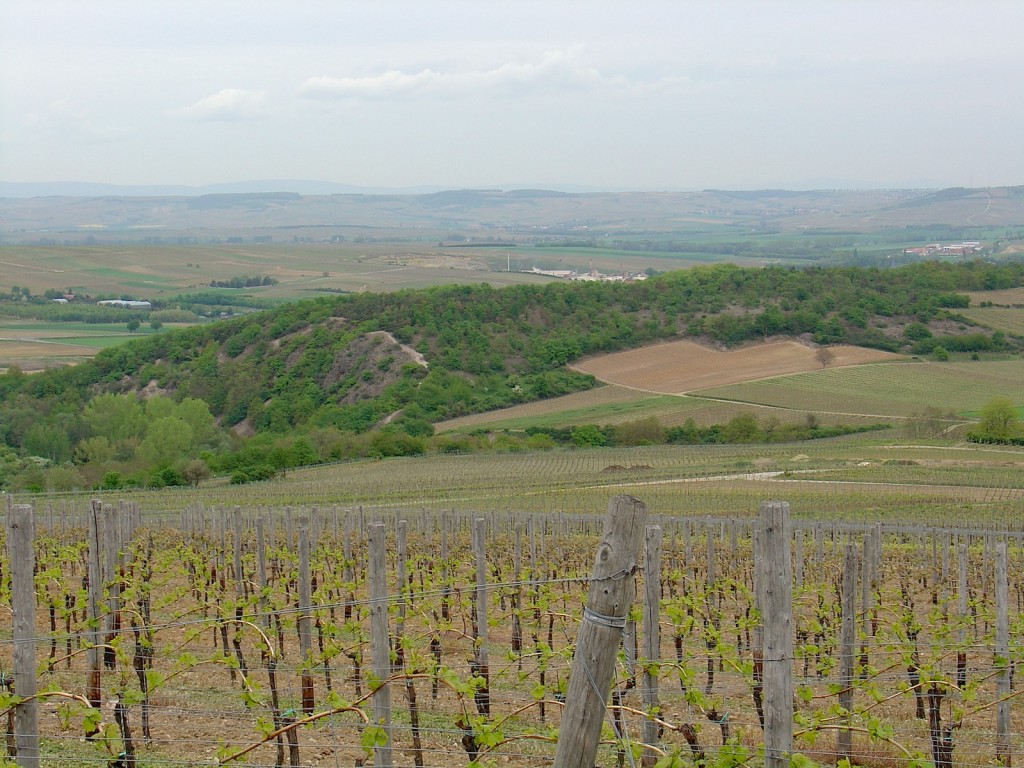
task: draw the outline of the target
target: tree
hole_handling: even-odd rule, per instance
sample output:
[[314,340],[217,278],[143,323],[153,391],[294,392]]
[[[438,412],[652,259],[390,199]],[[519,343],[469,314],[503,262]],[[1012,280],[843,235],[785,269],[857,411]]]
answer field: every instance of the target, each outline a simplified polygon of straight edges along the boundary
[[156,420],[149,427],[139,449],[142,456],[152,464],[161,467],[168,466],[187,456],[193,444],[193,430],[186,422],[179,418],[168,416]]
[[127,328],[130,332],[134,334],[139,328],[141,324],[138,319],[133,319],[127,322]]
[[150,326],[154,332],[159,331],[163,325],[161,321],[157,319],[153,319],[150,323]]
[[72,452],[70,440],[65,432],[50,424],[40,422],[35,424],[27,431],[23,443],[23,449],[28,455],[42,457],[56,463],[62,462],[71,458]]
[[212,475],[208,465],[202,459],[196,459],[185,463],[181,470],[182,476],[187,483],[192,486],[198,486],[202,481],[207,479]]
[[978,431],[983,438],[993,438],[997,440],[1006,440],[1019,436],[1021,432],[1021,424],[1017,416],[1017,412],[1011,400],[1006,397],[996,397],[986,403],[981,410]]
[[577,426],[571,430],[571,441],[578,447],[600,447],[607,445],[607,437],[598,426],[591,424]]
[[106,436],[112,443],[140,436],[145,429],[145,415],[138,401],[130,395],[106,393],[97,395],[90,400],[82,413],[82,417],[92,434]]
[[834,359],[834,354],[832,350],[827,347],[821,346],[815,351],[815,357],[818,363],[824,368],[828,367],[828,365],[832,363]]

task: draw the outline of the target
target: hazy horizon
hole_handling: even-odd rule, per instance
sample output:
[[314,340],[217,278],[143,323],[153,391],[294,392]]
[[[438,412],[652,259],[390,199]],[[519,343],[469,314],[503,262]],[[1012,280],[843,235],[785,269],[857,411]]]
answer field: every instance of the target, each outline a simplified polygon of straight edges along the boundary
[[1024,24],[1024,3],[990,0],[967,4],[945,0],[736,0],[732,2],[560,2],[472,3],[467,0],[281,3],[246,1],[151,3],[12,0],[0,6],[0,181],[196,187],[281,180],[379,190],[537,187],[568,190],[867,189],[1012,186],[1024,183],[1019,125],[1023,122],[1024,50],[1017,39]]

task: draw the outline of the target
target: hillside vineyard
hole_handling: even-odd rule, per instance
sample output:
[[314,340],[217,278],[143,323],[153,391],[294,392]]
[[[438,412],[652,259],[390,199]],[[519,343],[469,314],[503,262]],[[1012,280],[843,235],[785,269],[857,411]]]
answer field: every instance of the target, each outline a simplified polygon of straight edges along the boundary
[[[33,648],[41,766],[116,759],[129,763],[311,765],[321,760],[403,765],[547,764],[554,753],[573,654],[602,523],[600,514],[459,513],[409,508],[182,507],[172,516],[147,514],[135,504],[97,501],[90,504],[8,505],[7,552],[27,542],[39,575],[29,598],[36,607],[29,645]],[[901,766],[924,760],[947,766],[993,763],[1021,750],[1022,705],[1009,686],[1012,668],[1021,661],[1020,630],[1024,544],[1020,531],[791,521],[787,504],[762,504],[759,513],[742,518],[651,515],[632,579],[638,599],[623,616],[607,718],[596,759],[605,765],[634,753],[680,766],[750,760],[770,740],[777,656],[765,651],[772,625],[757,605],[765,584],[787,585],[791,615],[784,671],[793,688],[792,749],[816,763],[879,758]],[[772,577],[755,567],[767,538],[784,534],[785,567]],[[22,584],[26,563],[3,559],[4,586]],[[22,645],[0,644],[3,668],[20,670]],[[20,722],[24,706],[5,693]],[[771,510],[784,515],[766,529]]]

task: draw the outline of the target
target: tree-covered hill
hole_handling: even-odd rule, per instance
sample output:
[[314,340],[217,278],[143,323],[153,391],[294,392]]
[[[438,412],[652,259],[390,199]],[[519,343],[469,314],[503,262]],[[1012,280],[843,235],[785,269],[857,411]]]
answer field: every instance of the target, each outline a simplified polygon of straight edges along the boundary
[[[727,346],[779,335],[799,336],[821,344],[846,343],[926,354],[939,347],[947,351],[1017,350],[1018,340],[973,326],[955,313],[969,302],[961,292],[1024,285],[1024,264],[951,263],[929,262],[896,269],[830,268],[742,268],[725,264],[663,274],[642,282],[557,282],[542,287],[469,285],[382,294],[359,294],[301,302],[216,323],[154,335],[104,351],[88,364],[27,376],[14,371],[0,377],[0,428],[10,466],[36,455],[53,466],[71,462],[88,475],[116,466],[125,471],[151,470],[142,447],[153,421],[178,417],[169,406],[149,403],[205,403],[217,429],[190,427],[195,434],[178,459],[160,454],[164,470],[201,455],[210,458],[239,448],[242,437],[266,442],[329,433],[335,440],[376,430],[403,438],[430,435],[430,422],[590,387],[594,380],[566,369],[566,363],[585,355],[639,346],[650,341],[684,335]],[[125,433],[105,435],[110,450],[82,451],[98,434],[98,420],[84,415],[94,397],[123,394],[147,403],[143,413]]]

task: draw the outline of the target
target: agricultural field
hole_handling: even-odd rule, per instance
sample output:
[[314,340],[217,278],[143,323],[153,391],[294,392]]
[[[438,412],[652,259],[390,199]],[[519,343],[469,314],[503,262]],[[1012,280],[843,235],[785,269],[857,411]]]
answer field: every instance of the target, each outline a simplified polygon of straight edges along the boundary
[[[529,428],[565,428],[583,424],[618,425],[654,418],[664,428],[683,426],[690,420],[699,427],[723,424],[740,415],[751,414],[760,421],[771,420],[780,424],[804,424],[811,412],[792,409],[679,395],[653,395],[641,390],[609,385],[605,385],[583,392],[440,422],[435,425],[437,433],[469,433],[483,429],[494,431],[523,431]],[[823,412],[814,413],[815,420],[822,425],[862,425],[888,423],[887,418]]]
[[[522,430],[528,427],[564,427],[582,424],[619,424],[654,417],[664,427],[680,426],[690,418],[699,426],[726,423],[737,415],[750,413],[760,420],[774,420],[781,424],[805,422],[810,415],[820,424],[866,425],[911,417],[921,409],[911,400],[913,407],[897,406],[859,412],[846,406],[845,395],[827,402],[822,399],[799,402],[799,396],[779,401],[731,396],[728,389],[703,389],[752,382],[772,381],[777,377],[799,372],[812,382],[819,376],[842,377],[858,366],[869,366],[879,374],[902,380],[903,364],[911,362],[908,357],[877,350],[847,346],[828,347],[827,369],[823,367],[815,348],[791,340],[751,345],[735,350],[722,351],[687,341],[665,343],[587,359],[571,366],[610,384],[585,392],[438,423],[437,431],[469,432],[475,429]],[[914,381],[926,390],[929,385],[926,377]],[[990,396],[1000,392],[1001,381],[993,384]],[[825,383],[821,388],[827,392],[832,385]]]
[[939,363],[919,361],[911,363],[867,365],[840,369],[830,369],[699,390],[693,394],[702,397],[813,411],[825,411],[891,417],[919,415],[930,409],[960,417],[977,411],[989,400],[998,395],[1008,397],[1014,402],[1024,402],[1024,361],[1015,359],[1000,361],[980,361]]
[[707,347],[690,341],[669,342],[597,357],[574,364],[572,368],[592,375],[600,380],[627,387],[668,394],[680,394],[713,387],[830,367],[835,368],[872,362],[906,360],[905,356],[878,350],[840,345],[828,348],[828,360],[818,360],[818,349],[795,341],[787,340],[752,345],[725,351]]
[[[60,365],[77,363],[89,359],[101,349],[127,342],[142,335],[157,332],[147,325],[143,325],[133,333],[128,331],[125,324],[48,323],[24,321],[2,318],[0,322],[0,370],[16,364],[24,371],[33,371]],[[164,327],[163,332],[176,325],[169,324]]]
[[[380,243],[227,245],[0,246],[0,287],[22,286],[39,295],[51,288],[95,295],[128,295],[141,300],[160,300],[180,294],[217,290],[229,295],[240,293],[269,299],[292,300],[339,292],[384,292],[446,284],[486,282],[496,286],[521,283],[544,284],[552,278],[506,270],[506,251],[492,248],[442,248],[435,243]],[[271,277],[277,284],[240,289],[211,289],[211,281],[258,275]],[[531,269],[531,263],[513,269]]]

